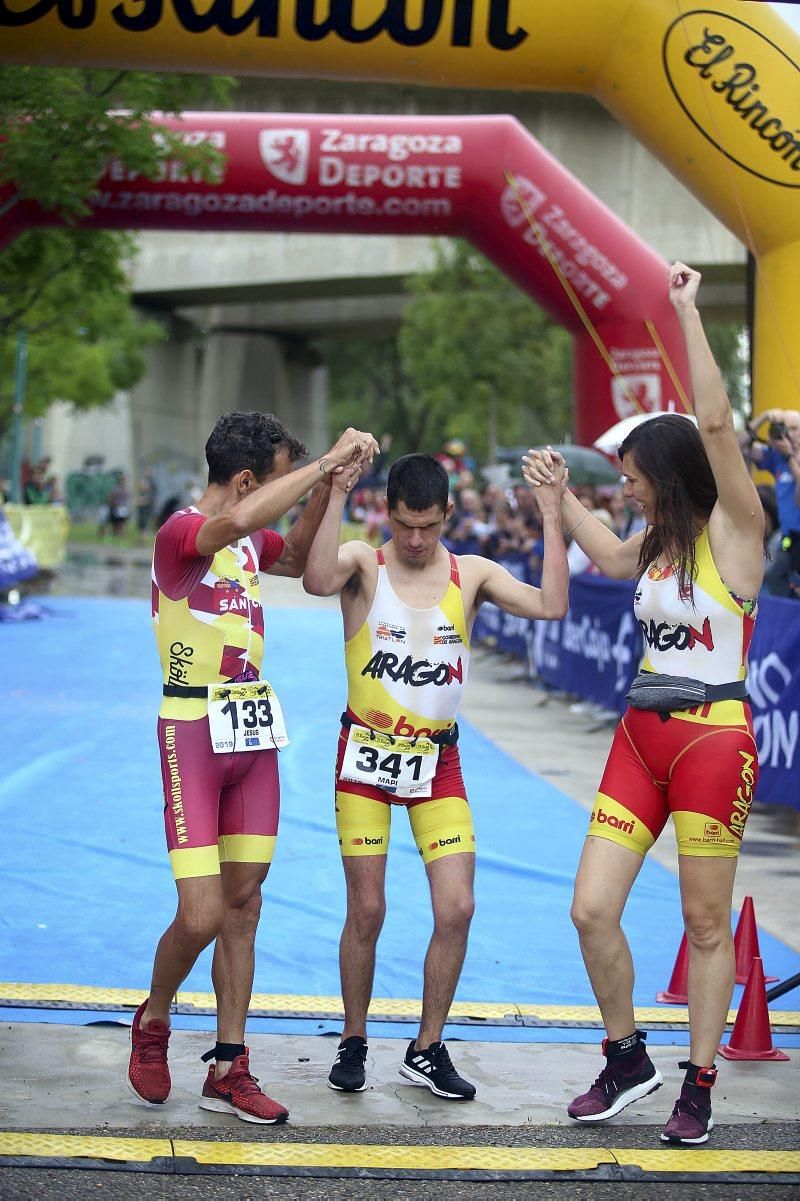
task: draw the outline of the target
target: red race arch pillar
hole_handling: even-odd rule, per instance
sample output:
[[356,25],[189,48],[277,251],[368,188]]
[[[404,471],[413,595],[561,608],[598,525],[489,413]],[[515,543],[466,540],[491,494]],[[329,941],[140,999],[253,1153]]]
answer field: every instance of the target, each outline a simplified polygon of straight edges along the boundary
[[[144,180],[113,161],[108,166],[83,224],[91,227],[258,232],[301,232],[461,236],[471,241],[574,336],[575,437],[586,445],[621,417],[638,410],[682,409],[679,382],[688,393],[688,369],[682,335],[667,296],[667,264],[567,171],[512,117],[437,118],[190,113],[162,124],[182,131],[187,139],[211,141],[227,158],[219,179],[210,184],[182,176],[176,164],[167,164],[160,180]],[[58,222],[58,217],[22,200],[0,222],[0,245],[32,226]],[[613,358],[614,371],[596,345],[587,325]],[[566,279],[584,315],[583,321],[562,280]]]

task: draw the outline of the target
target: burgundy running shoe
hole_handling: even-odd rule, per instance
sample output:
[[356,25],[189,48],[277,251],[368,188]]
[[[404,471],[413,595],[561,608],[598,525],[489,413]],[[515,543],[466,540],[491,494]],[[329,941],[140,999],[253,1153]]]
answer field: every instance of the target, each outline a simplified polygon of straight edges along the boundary
[[[709,1133],[713,1128],[713,1119],[711,1109],[710,1090],[715,1082],[717,1073],[715,1068],[696,1068],[692,1065],[691,1072],[696,1082],[688,1079],[683,1082],[680,1096],[677,1100],[670,1118],[661,1134],[661,1141],[685,1145],[698,1145],[707,1142]],[[689,1067],[685,1063],[678,1066]]]
[[622,1072],[619,1059],[610,1059],[588,1091],[573,1100],[567,1110],[569,1117],[582,1122],[597,1122],[613,1117],[631,1103],[646,1096],[660,1088],[664,1078],[644,1051],[640,1069],[630,1074]]
[[131,1052],[126,1080],[129,1087],[140,1099],[153,1104],[163,1104],[169,1096],[171,1085],[167,1056],[170,1028],[166,1022],[154,1019],[141,1026],[141,1017],[147,1005],[147,1000],[139,1006],[134,1016],[130,1032]]
[[244,1053],[234,1059],[227,1074],[216,1080],[214,1064],[210,1065],[208,1076],[204,1084],[199,1106],[205,1110],[233,1114],[247,1122],[263,1124],[279,1124],[285,1122],[289,1115],[286,1109],[268,1096],[259,1088],[257,1079],[249,1073],[249,1052],[246,1048]]

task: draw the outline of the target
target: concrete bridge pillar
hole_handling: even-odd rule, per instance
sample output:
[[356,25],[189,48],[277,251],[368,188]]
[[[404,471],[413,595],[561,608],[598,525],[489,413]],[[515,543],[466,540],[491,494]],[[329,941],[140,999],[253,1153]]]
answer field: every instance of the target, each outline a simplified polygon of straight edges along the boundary
[[[272,412],[314,453],[321,453],[328,445],[328,397],[326,368],[306,337],[297,334],[273,333],[255,324],[232,323],[222,307],[210,310],[207,337],[198,386],[197,421],[200,459],[208,431],[222,413],[236,409]],[[242,310],[237,306],[236,317],[240,318]]]
[[[328,446],[326,369],[303,336],[270,333],[256,324],[246,324],[241,305],[232,314],[223,305],[191,313],[191,319],[173,314],[165,317],[167,338],[148,349],[149,367],[141,382],[131,391],[128,409],[131,436],[128,460],[123,465],[134,478],[149,465],[154,468],[157,507],[176,496],[185,502],[192,484],[206,485],[204,446],[210,430],[223,412],[240,409],[274,412],[313,453],[321,453]],[[93,420],[89,413],[81,418],[81,423]]]
[[165,318],[165,339],[150,346],[147,353],[148,367],[141,381],[131,391],[130,404],[134,466],[137,473],[145,467],[160,462],[173,464],[177,471],[196,473],[202,461],[202,443],[198,460],[197,415],[197,398],[201,361],[201,349],[196,328],[190,323],[169,315]]

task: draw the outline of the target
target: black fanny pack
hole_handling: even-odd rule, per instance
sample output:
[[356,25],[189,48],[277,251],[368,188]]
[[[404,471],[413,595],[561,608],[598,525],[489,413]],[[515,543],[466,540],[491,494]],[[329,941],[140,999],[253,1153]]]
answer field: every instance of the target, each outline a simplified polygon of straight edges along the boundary
[[640,671],[634,680],[626,697],[630,706],[637,709],[665,713],[687,709],[722,700],[734,700],[749,701],[746,679],[717,685],[708,684],[691,678],[644,671]]
[[[459,734],[457,722],[449,729],[435,733],[431,735],[422,735],[439,746],[453,746],[458,742]],[[349,729],[354,725],[360,725],[364,724],[351,717],[346,711],[341,716],[341,723],[344,728]],[[385,734],[389,737],[398,737],[400,736],[390,734],[386,731],[374,731],[377,733]]]

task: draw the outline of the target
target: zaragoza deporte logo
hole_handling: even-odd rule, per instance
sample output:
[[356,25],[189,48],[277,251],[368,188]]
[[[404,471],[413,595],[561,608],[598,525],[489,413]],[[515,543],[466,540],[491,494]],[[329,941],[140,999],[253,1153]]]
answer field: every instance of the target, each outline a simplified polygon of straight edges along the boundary
[[294,128],[260,130],[259,135],[259,148],[262,160],[269,171],[282,182],[295,185],[303,185],[307,182],[310,151],[310,135],[308,129]]

